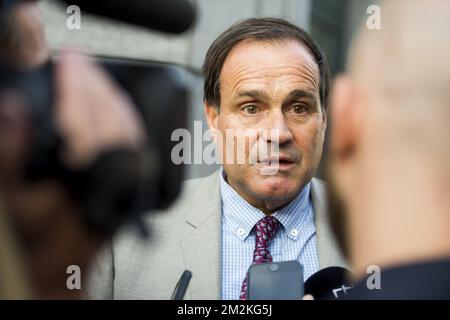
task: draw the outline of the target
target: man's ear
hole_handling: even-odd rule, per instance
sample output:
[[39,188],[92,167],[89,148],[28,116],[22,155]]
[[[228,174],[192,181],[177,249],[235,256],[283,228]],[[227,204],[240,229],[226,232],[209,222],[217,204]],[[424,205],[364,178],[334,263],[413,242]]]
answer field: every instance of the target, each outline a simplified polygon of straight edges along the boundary
[[204,109],[205,115],[208,125],[209,129],[218,129],[218,119],[219,111],[218,107],[213,106],[206,102],[204,104]]
[[336,78],[333,86],[331,98],[331,109],[332,125],[330,137],[330,151],[336,161],[345,160],[355,152],[361,132],[361,110],[359,110],[361,106],[358,100],[358,94],[357,89],[352,79],[346,75],[341,75]]
[[326,131],[328,123],[328,112],[330,111],[326,110],[328,111],[324,111],[322,117],[323,122],[323,126],[324,132]]

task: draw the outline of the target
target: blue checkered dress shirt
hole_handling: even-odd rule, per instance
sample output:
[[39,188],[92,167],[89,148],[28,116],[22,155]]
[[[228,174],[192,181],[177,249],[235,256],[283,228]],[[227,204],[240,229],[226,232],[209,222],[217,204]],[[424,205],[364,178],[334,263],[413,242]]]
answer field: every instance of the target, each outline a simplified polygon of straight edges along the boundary
[[[252,227],[266,214],[248,203],[224,180],[224,173],[222,169],[220,185],[221,189],[222,209],[222,232],[221,295],[223,300],[238,300],[243,280],[252,262],[256,238]],[[273,214],[282,225],[270,243],[269,248],[274,262],[297,260],[304,266],[304,280],[319,270],[317,253],[315,224],[309,183],[291,203]]]

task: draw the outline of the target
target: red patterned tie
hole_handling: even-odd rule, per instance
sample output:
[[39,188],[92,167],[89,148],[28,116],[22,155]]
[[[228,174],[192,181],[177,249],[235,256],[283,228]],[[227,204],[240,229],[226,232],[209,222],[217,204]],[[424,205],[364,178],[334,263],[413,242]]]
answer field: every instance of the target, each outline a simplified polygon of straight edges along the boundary
[[[277,219],[271,216],[267,216],[257,222],[255,226],[256,232],[256,243],[254,252],[252,265],[255,264],[260,264],[270,262],[272,262],[272,257],[268,249],[269,244],[271,240],[275,235],[280,225]],[[240,296],[240,300],[247,300],[247,292],[248,272],[242,284]]]

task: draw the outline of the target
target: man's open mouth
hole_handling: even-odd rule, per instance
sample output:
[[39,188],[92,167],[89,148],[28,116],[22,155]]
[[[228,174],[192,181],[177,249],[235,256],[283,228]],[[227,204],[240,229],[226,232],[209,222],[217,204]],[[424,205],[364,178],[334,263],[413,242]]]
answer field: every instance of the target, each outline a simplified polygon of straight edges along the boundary
[[294,163],[294,161],[289,158],[285,157],[273,157],[269,158],[265,158],[258,161],[258,163],[269,166],[273,166],[277,165],[282,166],[286,166],[290,165]]

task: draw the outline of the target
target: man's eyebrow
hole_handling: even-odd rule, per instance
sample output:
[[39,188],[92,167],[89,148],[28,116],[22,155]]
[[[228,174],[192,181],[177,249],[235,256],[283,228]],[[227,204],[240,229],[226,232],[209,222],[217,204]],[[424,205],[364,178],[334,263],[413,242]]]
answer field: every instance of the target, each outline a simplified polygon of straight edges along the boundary
[[[262,101],[269,101],[271,98],[265,91],[256,89],[254,90],[250,90],[242,91],[238,92],[233,100],[237,100],[244,97],[251,98],[255,100]],[[296,89],[291,91],[288,95],[284,100],[289,103],[299,99],[304,98],[315,100],[316,98],[315,92],[311,90]]]
[[286,99],[287,100],[291,101],[303,98],[316,99],[316,96],[314,92],[309,90],[296,89],[296,90],[291,91],[288,95]]
[[261,90],[248,90],[246,91],[242,91],[238,92],[236,96],[235,95],[235,100],[243,97],[247,97],[252,98],[256,100],[270,100],[270,99],[269,95],[265,92]]

